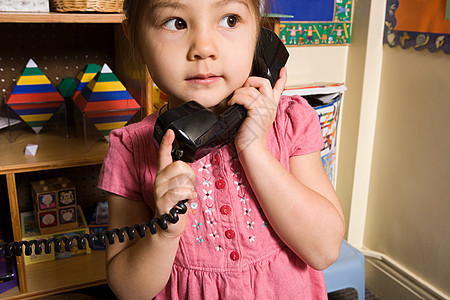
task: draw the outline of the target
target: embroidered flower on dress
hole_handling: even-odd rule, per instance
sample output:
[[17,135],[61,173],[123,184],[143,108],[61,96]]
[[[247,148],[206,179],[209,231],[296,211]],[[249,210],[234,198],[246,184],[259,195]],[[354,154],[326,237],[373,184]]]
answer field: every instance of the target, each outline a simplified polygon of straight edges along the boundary
[[210,181],[211,177],[205,178],[207,177],[203,177],[204,180],[203,183],[204,186],[209,187],[211,183]]
[[213,240],[217,239],[215,238],[218,237],[216,230],[215,232],[214,230],[214,232],[209,234],[213,239]]
[[268,227],[268,223],[266,221],[262,221],[262,226],[264,227]]
[[242,184],[241,180],[237,181],[235,181],[233,182],[237,185],[236,186],[238,192],[241,188],[241,187],[243,188],[247,187],[246,186]]
[[247,228],[253,229],[254,223],[255,222],[247,221]]
[[216,210],[214,209],[212,204],[210,205],[205,205],[207,206],[207,210],[206,208],[205,213],[210,213],[208,214],[212,215],[212,212]]
[[194,222],[196,223],[191,226],[198,229],[200,229],[200,226],[203,224],[199,222],[195,219]]
[[223,249],[221,245],[217,245],[219,246],[216,246],[215,250],[216,248],[216,251],[223,251]]
[[212,190],[207,191],[203,189],[204,194],[205,192],[205,197],[204,195],[203,200],[210,199],[212,200],[212,195],[211,197]]
[[197,240],[200,245],[204,240],[202,236],[200,236],[195,239]]
[[208,220],[205,222],[211,226],[214,226],[215,224],[214,218],[211,218],[211,220]]
[[199,172],[204,171],[208,174],[210,174],[210,172],[208,168],[212,165],[211,164],[207,164],[205,165],[201,160],[200,163],[202,167],[198,170]]
[[238,169],[232,166],[230,169],[231,169],[232,173],[232,175],[236,177],[237,178],[239,178],[240,172],[237,170]]
[[198,208],[198,203],[194,202],[193,201],[190,205],[191,209],[195,210],[196,209]]
[[254,242],[255,240],[255,236],[250,236],[249,238],[249,242]]
[[248,209],[244,207],[243,209],[244,211],[244,217],[245,215],[250,216],[251,208],[248,208]]
[[241,193],[240,191],[238,194],[240,198],[240,202],[244,202],[242,203],[246,204],[246,201],[249,199],[246,197],[246,193],[244,192]]

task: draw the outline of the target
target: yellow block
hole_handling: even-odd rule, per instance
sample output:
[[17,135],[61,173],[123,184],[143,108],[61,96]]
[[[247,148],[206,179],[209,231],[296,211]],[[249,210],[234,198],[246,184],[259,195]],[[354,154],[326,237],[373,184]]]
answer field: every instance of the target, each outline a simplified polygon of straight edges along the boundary
[[110,82],[99,82],[91,81],[88,85],[89,89],[94,92],[99,92],[118,91],[122,91],[126,90],[126,89],[120,81]]
[[22,115],[21,117],[24,121],[28,122],[37,121],[41,121],[48,120],[54,115],[52,114],[37,114],[33,115]]
[[96,128],[100,129],[98,130],[103,130],[116,129],[121,127],[125,125],[128,122],[121,121],[123,122],[115,122],[107,123],[95,124]]
[[89,73],[85,74],[87,73],[82,74],[84,73],[79,73],[77,77],[78,80],[83,83],[89,82],[98,74],[96,73]]
[[51,83],[48,78],[44,75],[36,75],[32,76],[20,76],[17,81],[17,85],[32,85],[45,84],[49,84]]

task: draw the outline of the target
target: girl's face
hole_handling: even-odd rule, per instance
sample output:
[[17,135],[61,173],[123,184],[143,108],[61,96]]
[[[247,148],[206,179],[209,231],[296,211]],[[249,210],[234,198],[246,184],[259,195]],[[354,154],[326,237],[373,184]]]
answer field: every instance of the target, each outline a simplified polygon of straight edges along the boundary
[[255,13],[249,5],[246,0],[156,0],[152,5],[148,5],[141,29],[140,39],[143,46],[141,52],[142,57],[146,64],[153,80],[168,96],[171,108],[188,101],[195,100],[205,106],[221,111],[226,107],[226,99],[237,89],[243,85],[250,73],[255,49],[257,34],[257,24]]

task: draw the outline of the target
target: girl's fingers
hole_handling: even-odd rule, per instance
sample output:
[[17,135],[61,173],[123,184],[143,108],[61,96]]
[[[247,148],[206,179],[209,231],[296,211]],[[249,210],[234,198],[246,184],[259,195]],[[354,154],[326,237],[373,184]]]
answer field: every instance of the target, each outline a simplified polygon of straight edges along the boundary
[[[192,183],[190,184],[195,184],[196,180],[196,175],[192,168],[190,165],[182,161],[175,161],[167,166],[162,170],[159,171],[158,175],[162,178],[162,182],[172,180],[175,178],[184,178],[182,179],[185,183],[186,182],[190,181]],[[177,180],[181,180],[181,179],[175,179]]]
[[164,200],[158,203],[162,204],[160,203],[165,203],[165,205],[169,205],[166,207],[161,207],[162,211],[167,211],[171,209],[174,205],[180,201],[187,199],[193,199],[197,197],[197,195],[195,191],[189,188],[185,187],[180,187],[168,190],[167,190],[165,194],[161,196],[161,200]]
[[269,80],[264,78],[254,76],[250,76],[246,81],[244,85],[244,87],[252,87],[258,90],[260,94],[268,98],[268,99],[272,99],[273,91]]
[[175,135],[173,131],[169,129],[164,135],[160,144],[159,152],[158,157],[158,171],[165,169],[165,168],[173,162],[171,154],[173,140],[174,142]]
[[[155,187],[155,194],[158,198],[169,190],[180,188],[188,188],[195,191],[195,173],[192,177],[192,174],[186,172],[182,173],[177,173],[174,177],[165,176],[168,174],[162,172],[160,175],[164,177],[158,183]],[[163,172],[167,171],[168,167],[165,171]]]
[[284,67],[280,70],[279,78],[275,84],[273,88],[273,94],[276,102],[278,103],[282,93],[285,87],[287,79],[287,69],[288,68]]

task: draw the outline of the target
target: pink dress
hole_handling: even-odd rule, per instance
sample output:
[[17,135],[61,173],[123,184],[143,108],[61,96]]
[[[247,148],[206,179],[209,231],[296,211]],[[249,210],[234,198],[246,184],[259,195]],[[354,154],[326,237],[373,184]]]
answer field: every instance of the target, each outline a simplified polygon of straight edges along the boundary
[[[322,272],[314,270],[297,257],[279,238],[269,224],[252,191],[238,159],[233,145],[226,145],[190,165],[197,174],[196,192],[199,196],[188,205],[188,224],[181,238],[169,282],[155,299],[327,299],[326,289]],[[157,164],[157,149],[153,140],[153,129],[158,113],[154,113],[138,123],[113,131],[110,137],[110,147],[102,169],[99,187],[105,190],[130,199],[147,203],[150,208],[154,208],[153,185]],[[283,96],[280,101],[275,122],[268,136],[267,147],[286,169],[289,169],[289,157],[311,153],[322,149],[323,141],[317,114],[303,98]]]

